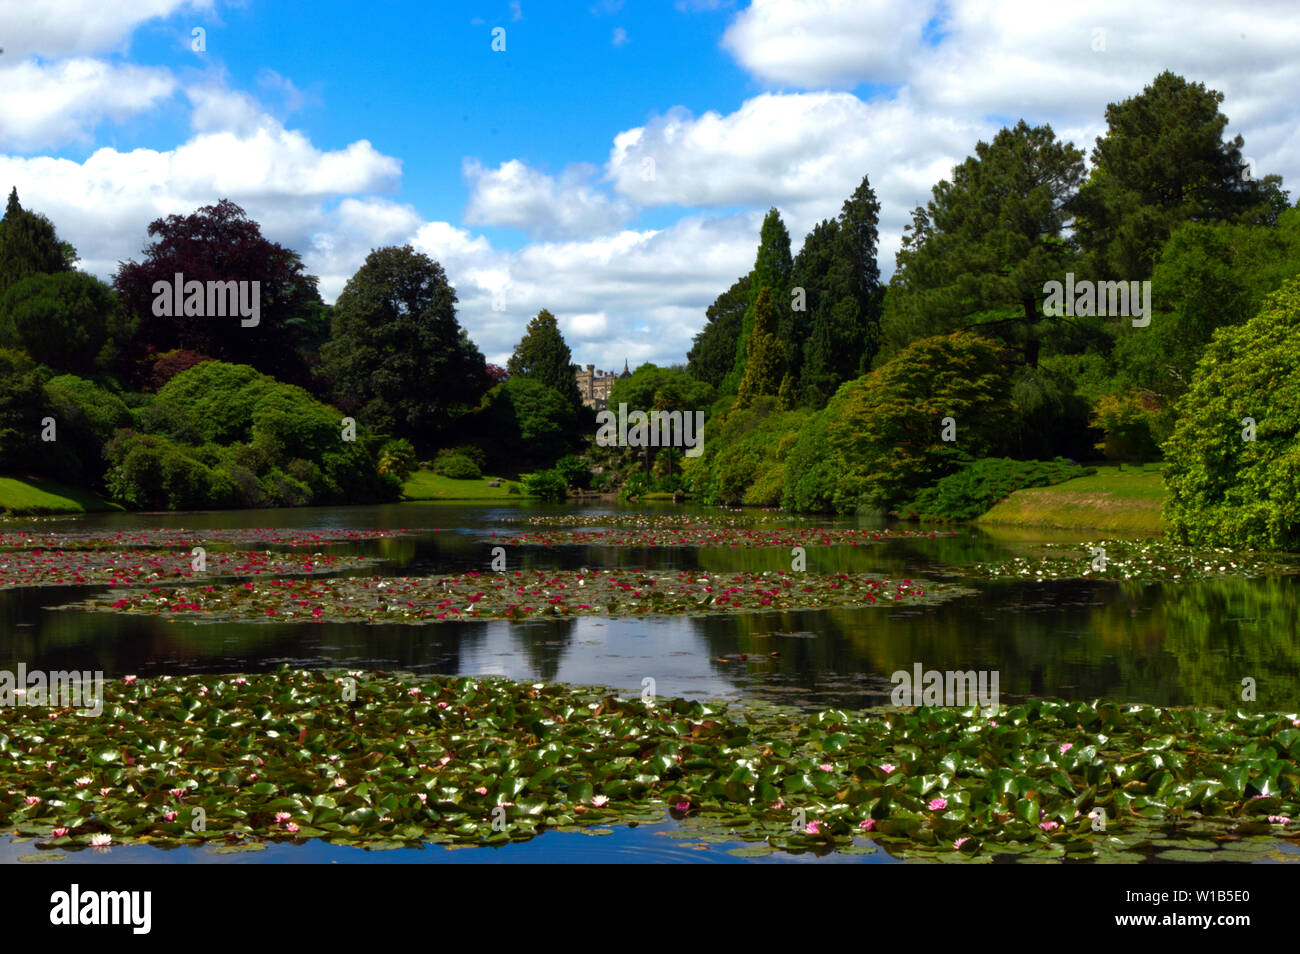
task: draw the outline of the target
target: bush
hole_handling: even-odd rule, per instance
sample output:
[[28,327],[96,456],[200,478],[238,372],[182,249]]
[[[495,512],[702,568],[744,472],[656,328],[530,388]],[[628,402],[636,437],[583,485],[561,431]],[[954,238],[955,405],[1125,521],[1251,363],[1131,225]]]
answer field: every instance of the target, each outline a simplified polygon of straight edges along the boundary
[[988,511],[992,506],[1019,489],[1047,486],[1094,473],[1096,468],[1084,467],[1059,458],[1053,461],[1021,461],[1005,458],[987,458],[974,461],[917,494],[913,500],[899,508],[902,515],[924,520],[972,520]]
[[1097,403],[1091,426],[1102,430],[1105,438],[1094,446],[1103,453],[1107,459],[1137,462],[1155,461],[1160,458],[1159,439],[1162,435],[1164,418],[1153,395],[1144,392],[1120,396],[1104,395]]
[[[1177,426],[1163,448],[1166,456],[1165,481],[1170,493],[1164,510],[1173,537],[1183,543],[1300,550],[1300,278],[1289,280],[1243,325],[1218,329],[1198,365],[1187,394],[1177,403]],[[1248,429],[1247,416],[1255,422],[1253,436]]]
[[207,466],[189,453],[189,449],[156,435],[144,435],[125,429],[106,445],[105,454],[110,464],[106,484],[115,498],[138,507],[153,509],[184,509],[211,506],[233,506],[238,504],[239,490],[231,474]]
[[417,464],[415,450],[411,443],[405,439],[399,438],[386,441],[379,450],[377,469],[381,475],[393,474],[400,480],[405,481],[416,468]]
[[511,482],[507,484],[507,495],[521,495],[521,489],[519,484]]
[[[783,502],[789,509],[849,511],[889,506],[908,497],[937,476],[944,476],[973,454],[987,453],[1001,438],[1000,429],[1013,411],[1006,355],[992,342],[965,331],[914,341],[870,374],[842,385],[811,425],[802,429],[787,462]],[[959,429],[957,444],[941,440],[943,418],[954,418]]]
[[105,470],[102,448],[118,429],[130,427],[132,419],[129,409],[119,397],[88,380],[71,375],[62,375],[47,381],[44,391],[47,407],[57,423],[58,440],[52,448],[54,458],[51,473],[73,483],[87,482],[99,485]]
[[445,450],[439,452],[435,459],[433,469],[436,474],[455,479],[477,479],[481,477],[481,472],[478,465],[470,458],[459,453]]
[[554,468],[565,482],[566,486],[584,489],[589,485],[591,477],[590,468],[588,464],[576,455],[567,455],[558,460]]
[[524,478],[524,489],[527,495],[546,501],[563,501],[567,495],[567,487],[562,477],[554,470],[544,470],[529,475]]

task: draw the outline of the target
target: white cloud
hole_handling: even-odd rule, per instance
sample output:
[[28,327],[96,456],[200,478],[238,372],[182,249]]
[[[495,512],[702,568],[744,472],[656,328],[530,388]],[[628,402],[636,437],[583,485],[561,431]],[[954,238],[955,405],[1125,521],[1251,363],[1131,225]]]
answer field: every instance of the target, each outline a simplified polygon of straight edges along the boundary
[[804,88],[856,85],[861,82],[892,82],[902,80],[909,72],[924,29],[937,6],[934,0],[894,3],[883,0],[756,0],[729,25],[721,43],[747,70],[766,83]]
[[535,237],[585,235],[611,230],[626,220],[630,213],[629,203],[615,200],[592,184],[591,179],[596,170],[585,163],[572,166],[557,180],[529,167],[519,160],[505,161],[495,170],[485,168],[477,160],[467,159],[463,164],[464,177],[471,187],[471,196],[463,216],[465,223],[520,228]]
[[[80,57],[46,65],[33,59],[0,66],[0,150],[26,151],[89,140],[94,127],[107,120],[119,121],[151,108],[174,93],[175,82],[168,70],[130,65],[112,65],[98,60]],[[6,48],[3,58],[7,59],[10,51]]]
[[622,46],[629,42],[628,34],[626,29],[622,27],[615,27],[612,32],[612,44],[616,47]]
[[33,55],[49,58],[85,55],[123,49],[133,31],[144,22],[155,19],[165,19],[178,12],[187,11],[197,15],[212,10],[212,0],[132,0],[126,3],[105,2],[101,0],[60,0],[56,2],[33,2],[29,0],[0,0],[0,45],[5,51],[4,56],[24,59]]

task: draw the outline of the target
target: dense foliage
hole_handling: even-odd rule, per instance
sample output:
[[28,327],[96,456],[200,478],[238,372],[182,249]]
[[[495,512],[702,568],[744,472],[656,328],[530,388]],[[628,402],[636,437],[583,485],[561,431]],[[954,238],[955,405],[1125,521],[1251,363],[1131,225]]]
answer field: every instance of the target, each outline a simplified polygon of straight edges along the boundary
[[910,501],[898,508],[902,514],[916,519],[954,521],[971,520],[985,513],[994,505],[1019,489],[1047,486],[1094,473],[1096,468],[1087,468],[1062,459],[1051,461],[1024,461],[1007,458],[983,458],[969,463],[956,472],[923,489]]
[[1220,329],[1212,340],[1179,407],[1179,421],[1166,445],[1165,477],[1171,494],[1165,511],[1174,537],[1180,541],[1291,550],[1300,549],[1300,281],[1297,277],[1268,298],[1258,313],[1242,325]]

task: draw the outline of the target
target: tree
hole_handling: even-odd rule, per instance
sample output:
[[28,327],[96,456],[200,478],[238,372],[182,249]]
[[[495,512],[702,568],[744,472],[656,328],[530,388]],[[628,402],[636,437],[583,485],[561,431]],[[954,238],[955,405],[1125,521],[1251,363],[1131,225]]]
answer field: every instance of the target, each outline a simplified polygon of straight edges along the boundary
[[524,335],[515,348],[507,364],[507,371],[513,377],[527,377],[553,389],[577,406],[581,405],[581,395],[578,389],[570,350],[565,342],[554,315],[543,308],[528,324]]
[[1217,328],[1240,324],[1258,311],[1265,297],[1281,286],[1285,280],[1300,274],[1300,210],[1292,209],[1281,214],[1275,227],[1242,224],[1187,222],[1177,227],[1161,250],[1151,279],[1154,313],[1149,327],[1120,329],[1115,358],[1126,385],[1154,394],[1164,403],[1172,403],[1188,389],[1197,364]]
[[915,209],[897,258],[898,268],[891,282],[885,319],[892,352],[918,338],[966,327],[1019,346],[1028,368],[1038,363],[1044,282],[1062,279],[1074,252],[1061,233],[1068,220],[1066,207],[1083,175],[1083,153],[1072,145],[1058,141],[1049,125],[1030,127],[1022,120],[1013,128],[1004,128],[988,143],[978,142],[975,154],[954,169],[953,180],[939,182],[927,207]]
[[1178,421],[1165,447],[1166,462],[1164,475],[1169,494],[1164,511],[1174,538],[1190,544],[1294,550],[1300,547],[1300,278],[1294,278],[1268,297],[1257,314],[1242,325],[1218,329],[1196,369],[1190,388],[1177,407]]
[[879,203],[866,175],[854,193],[844,202],[839,218],[839,228],[835,238],[836,259],[847,273],[847,292],[857,304],[858,323],[852,330],[852,354],[858,357],[857,374],[866,373],[879,347],[880,329],[880,309],[883,295],[877,256]]
[[77,258],[76,250],[69,244],[58,239],[54,225],[45,216],[22,208],[14,187],[7,200],[5,215],[0,221],[0,293],[19,280],[35,275],[70,271]]
[[1159,249],[1177,226],[1186,221],[1243,221],[1271,224],[1287,201],[1278,175],[1256,179],[1245,168],[1241,151],[1244,141],[1240,135],[1226,142],[1222,136],[1229,119],[1218,111],[1224,95],[1165,70],[1137,96],[1106,107],[1107,129],[1091,153],[1092,171],[1073,203],[1076,236],[1100,276],[1142,281],[1151,275]]
[[[851,511],[859,507],[884,507],[899,502],[913,492],[955,470],[960,462],[984,455],[996,445],[1012,408],[1006,354],[997,344],[966,331],[916,341],[876,370],[842,386],[826,407],[803,429],[787,460],[783,506],[794,510]],[[948,417],[955,430],[952,442],[943,439]]]
[[424,456],[438,443],[440,433],[457,416],[477,406],[487,383],[485,359],[461,329],[455,313],[456,296],[441,265],[408,245],[374,250],[347,284],[334,305],[332,338],[324,350],[323,372],[332,383],[338,406],[378,432],[408,438]]
[[732,367],[719,388],[721,394],[735,394],[743,378],[748,357],[748,347],[753,328],[755,303],[761,288],[766,286],[771,289],[776,324],[773,331],[785,321],[784,313],[789,307],[790,278],[793,266],[790,247],[790,237],[777,209],[771,208],[763,221],[754,269],[751,273],[748,289],[748,304],[737,339],[737,348]]
[[37,362],[59,370],[79,372],[92,370],[112,330],[121,328],[116,298],[111,288],[92,276],[76,271],[53,274],[36,274],[13,283],[0,297],[0,346],[22,348]]
[[627,403],[629,410],[706,410],[715,398],[714,388],[677,368],[661,368],[651,363],[640,365],[629,377],[614,382],[607,404],[611,408],[617,408],[620,403]]
[[535,466],[545,466],[575,449],[581,421],[577,409],[567,397],[533,377],[516,375],[489,391],[474,419],[476,433],[486,446],[489,461],[495,472],[515,472]]
[[[247,364],[279,378],[305,385],[311,380],[299,347],[306,352],[321,341],[323,311],[315,277],[305,273],[299,254],[263,237],[260,226],[233,202],[225,199],[187,216],[173,215],[153,221],[147,229],[152,242],[143,249],[144,260],[120,263],[113,283],[127,312],[138,319],[137,335],[126,359],[139,363],[150,351],[193,350],[230,362]],[[240,316],[155,314],[158,282],[170,289],[178,272],[188,282],[243,282],[259,282],[259,314],[256,326],[245,326]],[[147,375],[147,366],[137,365],[130,369],[136,377]]]
[[764,285],[760,290],[755,301],[753,322],[745,371],[739,387],[736,406],[741,408],[749,406],[758,397],[777,395],[785,375],[784,348],[775,335],[776,316],[772,298],[772,289]]
[[694,337],[688,360],[687,370],[693,377],[716,388],[720,386],[734,365],[737,348],[745,313],[749,305],[749,287],[753,272],[737,280],[727,291],[719,295],[706,311],[706,325]]
[[52,445],[40,441],[44,412],[44,396],[40,378],[30,358],[22,352],[9,349],[0,349],[0,473],[21,474],[29,472],[49,472],[41,452]]

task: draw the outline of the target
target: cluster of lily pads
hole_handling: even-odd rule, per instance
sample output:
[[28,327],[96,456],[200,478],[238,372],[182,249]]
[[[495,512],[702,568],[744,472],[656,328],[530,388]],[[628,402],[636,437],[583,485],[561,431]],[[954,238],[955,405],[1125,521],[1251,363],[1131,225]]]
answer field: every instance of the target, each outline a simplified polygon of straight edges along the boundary
[[[589,545],[616,547],[739,547],[749,548],[811,546],[855,546],[904,538],[936,538],[940,532],[902,529],[868,529],[813,527],[759,527],[674,524],[651,527],[627,527],[605,530],[543,530],[521,533],[503,538],[503,542],[513,545]],[[941,531],[944,536],[954,536],[956,531]]]
[[325,579],[276,579],[160,589],[117,591],[60,608],[188,616],[200,615],[209,620],[341,621],[382,623],[432,623],[470,619],[509,619],[591,616],[613,617],[782,611],[934,602],[969,592],[957,586],[846,573],[736,572],[709,574],[705,571],[659,572],[613,569],[609,570],[525,571],[408,577],[344,577]]
[[1191,859],[1288,857],[1277,850],[1296,843],[1300,796],[1300,720],[1295,714],[1169,709],[1101,702],[1033,701],[999,710],[936,708],[803,712],[747,703],[622,699],[605,689],[468,678],[285,670],[262,675],[126,678],[106,687],[102,717],[39,707],[0,708],[0,830],[38,839],[38,848],[205,844],[224,850],[256,849],[271,841],[319,838],[336,844],[387,847],[423,843],[490,845],[531,838],[548,829],[609,833],[609,825],[679,823],[677,829],[706,843],[750,843],[734,852],[753,856],[774,850],[866,853],[878,843],[893,854],[921,859],[979,861],[1009,854],[1034,859],[1142,860],[1161,849]]
[[237,528],[189,529],[158,528],[107,533],[86,531],[33,533],[21,531],[0,532],[0,550],[39,549],[171,548],[213,543],[240,546],[320,546],[392,538],[412,532],[405,530],[384,530],[333,528],[293,529],[259,528]]
[[332,573],[372,565],[374,559],[348,555],[274,553],[270,552],[213,551],[204,555],[204,569],[194,570],[194,558],[190,551],[61,549],[0,551],[0,589],[40,586],[100,584],[114,586],[150,585],[208,577],[218,577]]
[[1296,572],[1297,566],[1276,555],[1260,554],[1222,548],[1197,548],[1161,540],[1102,540],[1080,544],[1044,544],[1042,549],[1054,552],[1034,558],[1017,556],[1002,561],[976,564],[969,572],[973,575],[994,579],[1004,578],[1044,580],[1049,579],[1084,578],[1157,582],[1183,582],[1226,576],[1247,578],[1277,573]]

